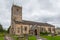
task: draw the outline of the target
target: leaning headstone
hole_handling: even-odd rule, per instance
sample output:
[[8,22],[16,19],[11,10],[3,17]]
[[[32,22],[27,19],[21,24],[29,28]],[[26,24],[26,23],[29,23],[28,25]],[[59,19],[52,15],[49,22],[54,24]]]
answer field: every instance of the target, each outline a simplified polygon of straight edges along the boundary
[[19,35],[17,39],[19,40],[23,40],[24,38],[23,34],[22,36],[21,34],[20,37]]
[[7,35],[4,37],[4,40],[14,40],[11,36]]
[[41,39],[36,39],[39,40],[43,40]]
[[45,38],[43,38],[39,36],[37,36],[37,40],[48,40]]
[[24,35],[20,35],[18,38],[18,40],[29,40],[27,39],[26,39]]
[[47,40],[45,39],[36,39],[39,40]]

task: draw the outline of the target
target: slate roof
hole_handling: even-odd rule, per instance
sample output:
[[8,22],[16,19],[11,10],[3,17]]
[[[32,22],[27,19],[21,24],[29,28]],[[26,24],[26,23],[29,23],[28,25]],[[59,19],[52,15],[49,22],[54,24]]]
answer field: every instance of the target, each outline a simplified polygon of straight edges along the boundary
[[42,26],[47,26],[54,27],[56,26],[46,23],[36,22],[32,21],[22,20],[22,22],[18,22],[17,20],[17,23],[21,23],[26,24],[35,25],[36,24]]

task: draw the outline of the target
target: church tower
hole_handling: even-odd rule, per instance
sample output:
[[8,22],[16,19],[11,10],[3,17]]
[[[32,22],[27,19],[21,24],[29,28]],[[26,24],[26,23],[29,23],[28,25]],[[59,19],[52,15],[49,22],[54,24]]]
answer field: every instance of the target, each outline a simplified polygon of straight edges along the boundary
[[15,32],[16,22],[22,22],[22,7],[15,5],[13,5],[11,11],[12,9],[11,13],[12,11],[11,16],[11,27],[10,32],[11,30],[10,34],[13,33],[14,35]]
[[22,20],[22,7],[21,7],[14,5],[12,7],[12,21],[15,20],[13,21],[17,21],[21,22]]

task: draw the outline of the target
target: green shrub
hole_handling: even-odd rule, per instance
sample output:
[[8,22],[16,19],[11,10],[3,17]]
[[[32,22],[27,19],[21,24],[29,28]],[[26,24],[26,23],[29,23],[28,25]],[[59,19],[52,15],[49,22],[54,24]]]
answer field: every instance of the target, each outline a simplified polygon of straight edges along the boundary
[[0,37],[4,37],[6,35],[4,33],[0,33]]
[[40,35],[47,35],[51,33],[45,32],[40,32]]

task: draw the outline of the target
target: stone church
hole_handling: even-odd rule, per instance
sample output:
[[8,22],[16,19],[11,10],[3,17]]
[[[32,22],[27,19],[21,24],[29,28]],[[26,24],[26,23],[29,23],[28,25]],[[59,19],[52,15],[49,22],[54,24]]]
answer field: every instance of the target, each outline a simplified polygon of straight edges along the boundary
[[20,35],[23,34],[29,34],[36,35],[40,35],[40,32],[51,32],[49,33],[55,32],[55,26],[47,23],[36,22],[32,21],[22,20],[22,7],[15,5],[13,5],[11,9],[12,13],[11,11],[11,21],[10,34]]

